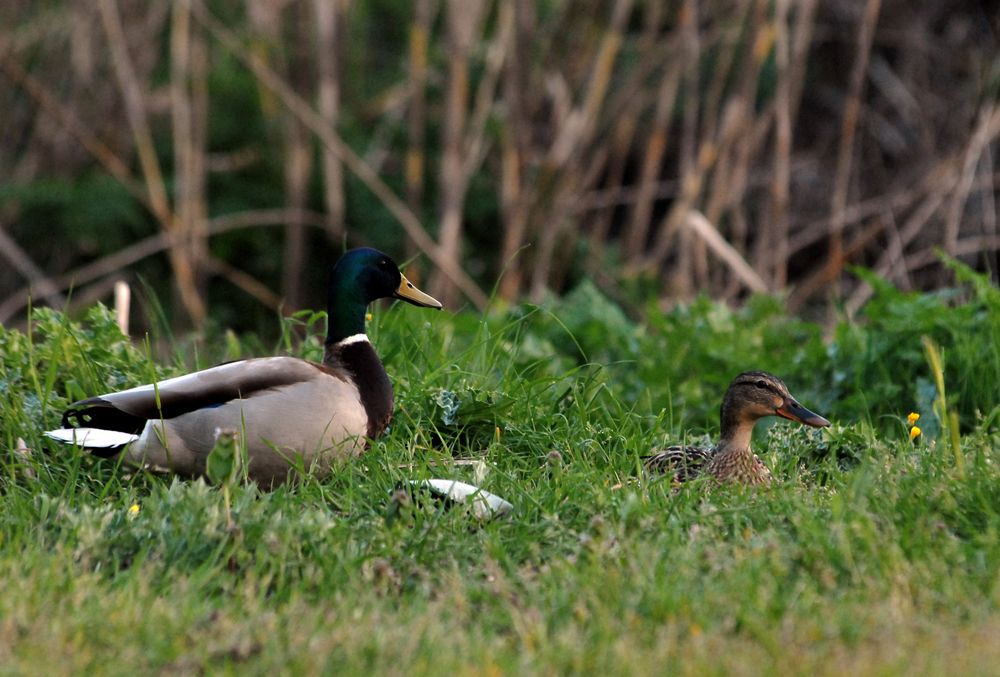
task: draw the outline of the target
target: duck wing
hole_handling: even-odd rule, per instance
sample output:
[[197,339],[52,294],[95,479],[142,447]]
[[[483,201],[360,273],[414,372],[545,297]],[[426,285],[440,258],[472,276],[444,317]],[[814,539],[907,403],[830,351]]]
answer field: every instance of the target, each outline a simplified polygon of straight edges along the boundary
[[701,447],[678,445],[666,448],[645,458],[644,465],[649,471],[661,473],[672,473],[676,482],[685,482],[700,476],[705,470],[713,454],[713,450]]
[[72,404],[64,411],[62,422],[64,428],[85,427],[139,434],[150,420],[171,419],[199,410],[217,407],[238,399],[250,399],[263,393],[332,376],[348,381],[347,375],[317,363],[290,357],[267,357],[235,361],[155,383],[85,399]]

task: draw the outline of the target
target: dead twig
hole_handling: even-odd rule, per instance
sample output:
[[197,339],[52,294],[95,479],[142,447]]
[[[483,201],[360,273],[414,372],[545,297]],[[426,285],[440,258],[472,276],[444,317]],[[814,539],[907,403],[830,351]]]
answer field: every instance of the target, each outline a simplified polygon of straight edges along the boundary
[[687,228],[701,239],[732,271],[735,276],[750,290],[759,293],[765,293],[769,291],[767,283],[740,254],[737,250],[730,245],[711,222],[701,213],[696,210],[691,210],[684,222]]
[[[442,149],[440,170],[441,190],[441,207],[439,231],[439,243],[442,255],[448,258],[453,266],[458,267],[461,254],[462,214],[469,175],[464,170],[465,149],[463,142],[466,131],[467,103],[469,89],[470,51],[481,30],[485,12],[485,3],[481,0],[449,0],[446,4],[446,41],[448,56],[448,78],[445,96]],[[432,276],[431,287],[446,306],[454,304],[455,288],[448,281],[442,268]]]
[[954,257],[959,235],[959,229],[965,205],[972,190],[976,174],[976,167],[987,148],[1000,134],[1000,106],[990,103],[980,110],[977,124],[962,156],[958,182],[948,206],[942,244],[947,253]]
[[469,276],[446,255],[425,230],[416,216],[406,205],[336,133],[326,125],[322,118],[271,69],[258,56],[245,50],[232,32],[224,26],[197,0],[183,0],[193,3],[194,16],[213,36],[221,44],[248,68],[263,85],[282,101],[284,105],[330,149],[335,152],[348,169],[358,177],[379,199],[386,208],[399,222],[407,234],[422,252],[426,254],[480,310],[488,304],[488,297]]
[[551,189],[546,227],[542,230],[532,272],[530,295],[535,302],[540,301],[545,292],[552,267],[556,246],[566,226],[565,217],[559,212],[560,208],[569,202],[567,194],[574,186],[578,189],[582,186],[577,175],[579,167],[569,167],[569,159],[582,157],[592,141],[599,113],[605,102],[612,75],[623,41],[623,32],[633,7],[633,0],[619,0],[612,5],[610,21],[603,35],[591,69],[587,88],[582,103],[568,112],[558,130],[557,136],[546,153],[545,172],[548,176],[542,179],[542,190]]
[[[50,285],[46,289],[62,292],[74,286],[78,287],[111,274],[150,256],[163,252],[173,246],[173,234],[166,232],[161,232],[108,255],[100,259],[58,276],[46,278],[17,290],[0,303],[0,323],[6,322],[15,314],[27,306],[33,292],[37,289],[41,293],[42,285]],[[268,226],[279,227],[291,222],[297,222],[311,227],[324,228],[326,223],[324,215],[313,212],[294,212],[282,209],[270,210],[255,210],[219,216],[208,222],[208,235],[213,236],[252,227]]]
[[[327,0],[313,0],[313,10],[316,22],[316,62],[318,82],[317,106],[320,115],[330,128],[336,129],[340,106],[340,41],[347,33],[342,26],[344,19],[344,3]],[[339,239],[344,231],[345,205],[342,165],[337,155],[328,148],[323,148],[322,155],[324,197],[328,215],[328,225],[329,237],[333,240]]]
[[[171,210],[163,177],[156,154],[145,108],[143,93],[128,53],[124,29],[116,0],[99,0],[99,8],[109,45],[113,69],[124,100],[126,115],[133,135],[149,198],[150,208],[164,229],[176,233],[183,227],[176,219]],[[190,318],[196,325],[200,325],[206,317],[206,310],[203,299],[197,292],[195,262],[191,261],[180,240],[177,245],[168,251],[182,303]]]
[[232,266],[217,258],[213,257],[207,261],[207,267],[211,272],[224,278],[238,288],[242,290],[267,307],[276,311],[282,308],[282,298],[273,292],[265,285],[238,267]]
[[37,288],[39,294],[43,296],[50,305],[59,306],[63,305],[66,299],[47,277],[44,272],[6,231],[0,226],[0,254],[23,276],[28,280],[30,285]]
[[830,207],[832,218],[828,242],[828,254],[825,277],[821,286],[836,279],[844,266],[843,231],[845,226],[844,215],[848,199],[851,171],[854,155],[854,144],[861,104],[861,97],[882,0],[867,0],[858,35],[856,56],[851,73],[841,126],[841,132]]
[[148,208],[152,209],[148,194],[132,174],[125,162],[86,126],[82,122],[72,109],[62,104],[40,81],[29,74],[11,56],[0,56],[0,68],[11,81],[23,88],[56,123],[73,137],[132,195]]

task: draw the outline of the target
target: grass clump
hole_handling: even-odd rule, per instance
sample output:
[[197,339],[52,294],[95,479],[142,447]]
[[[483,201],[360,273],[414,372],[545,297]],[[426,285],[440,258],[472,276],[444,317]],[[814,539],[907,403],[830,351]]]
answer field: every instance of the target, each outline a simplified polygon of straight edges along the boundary
[[[97,306],[78,324],[53,311],[37,310],[28,333],[0,329],[0,571],[9,584],[0,600],[0,660],[12,673],[176,671],[482,673],[817,672],[990,671],[1000,656],[993,638],[1000,627],[1000,441],[996,365],[997,290],[962,268],[963,287],[947,294],[908,295],[878,284],[873,305],[859,322],[842,321],[828,341],[819,327],[785,315],[774,301],[758,298],[735,312],[705,300],[636,323],[590,286],[543,307],[525,306],[485,317],[376,312],[370,331],[397,389],[397,412],[388,435],[323,481],[309,480],[268,493],[222,478],[222,487],[137,472],[44,443],[41,432],[58,424],[62,406],[74,399],[179,373],[194,364],[155,365],[149,350],[120,336],[109,313]],[[834,421],[832,429],[814,432],[782,422],[759,427],[755,448],[779,478],[773,489],[757,492],[700,481],[678,489],[640,472],[640,457],[659,444],[717,434],[718,403],[730,377],[747,368],[765,368],[782,376],[802,402]],[[481,523],[461,511],[391,500],[401,481],[445,476],[478,484],[516,504],[514,518]],[[319,316],[303,315],[292,319],[277,351],[316,358],[321,348]],[[203,364],[245,351],[232,335],[200,351]],[[948,393],[940,393],[921,341],[926,335],[938,347]],[[961,468],[937,420],[943,411],[957,413]],[[911,442],[906,414],[917,410],[924,433]]]

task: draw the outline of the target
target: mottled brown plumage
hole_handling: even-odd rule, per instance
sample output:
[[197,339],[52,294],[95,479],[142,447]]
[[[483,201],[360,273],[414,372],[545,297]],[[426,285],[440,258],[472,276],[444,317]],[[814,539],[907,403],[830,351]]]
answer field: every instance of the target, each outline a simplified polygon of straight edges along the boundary
[[750,371],[739,375],[731,383],[724,397],[720,410],[721,435],[719,443],[713,448],[690,446],[671,446],[646,459],[646,467],[652,471],[672,473],[675,481],[684,482],[707,473],[720,482],[736,482],[755,486],[769,484],[772,478],[770,470],[750,449],[752,431],[756,421],[763,417],[776,415],[814,427],[829,426],[829,421],[801,406],[790,394],[784,383],[777,377],[763,371]]

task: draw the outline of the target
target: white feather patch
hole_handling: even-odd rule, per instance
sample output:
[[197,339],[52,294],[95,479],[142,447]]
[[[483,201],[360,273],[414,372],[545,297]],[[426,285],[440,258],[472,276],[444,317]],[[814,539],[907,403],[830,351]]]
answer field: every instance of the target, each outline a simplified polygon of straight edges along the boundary
[[341,346],[351,345],[352,344],[362,342],[371,342],[365,333],[359,333],[347,337],[338,342],[336,345]]
[[424,480],[410,480],[410,484],[416,487],[424,487],[428,489],[434,494],[462,504],[471,504],[472,513],[479,519],[490,519],[507,515],[513,511],[514,507],[511,503],[500,497],[476,486],[466,483],[449,479],[428,479]]
[[139,439],[137,435],[116,431],[112,431],[95,428],[65,428],[48,431],[44,433],[49,438],[63,443],[75,445],[82,448],[113,448],[122,447]]

